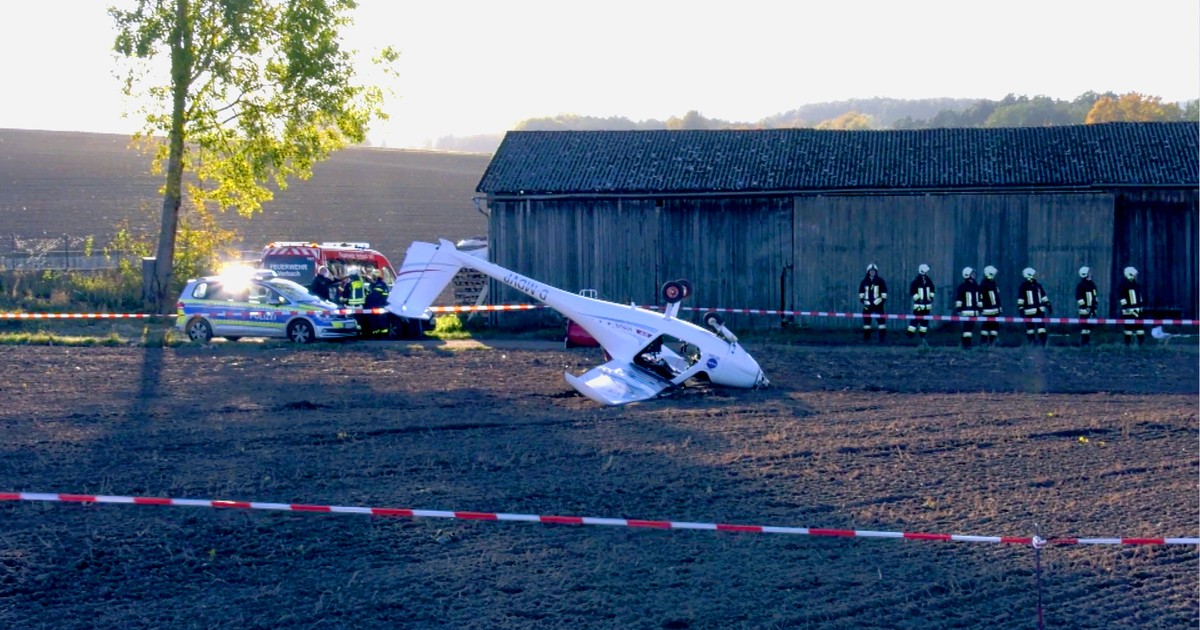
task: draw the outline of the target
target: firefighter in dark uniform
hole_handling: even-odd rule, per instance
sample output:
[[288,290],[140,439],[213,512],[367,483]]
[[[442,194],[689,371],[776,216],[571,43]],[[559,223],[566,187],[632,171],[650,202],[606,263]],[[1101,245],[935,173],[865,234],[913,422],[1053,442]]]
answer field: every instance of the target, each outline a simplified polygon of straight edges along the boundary
[[[361,270],[357,267],[352,267],[343,281],[342,286],[342,295],[343,305],[348,309],[364,309],[366,294],[366,283],[361,274]],[[369,318],[361,313],[355,313],[354,317],[358,322],[360,335],[366,333],[370,327]]]
[[[1098,305],[1098,290],[1092,278],[1092,272],[1089,266],[1082,266],[1079,271],[1080,280],[1076,287],[1075,294],[1079,317],[1086,319],[1095,317]],[[1087,346],[1090,342],[1091,331],[1089,323],[1085,322],[1081,324],[1080,336],[1081,346]]]
[[337,303],[336,290],[336,282],[328,268],[322,265],[318,269],[316,275],[308,288],[311,293],[323,300]]
[[361,271],[357,268],[353,268],[345,279],[344,286],[344,303],[349,308],[363,308],[366,296],[366,282],[361,275]]
[[[1143,292],[1137,282],[1138,270],[1132,266],[1124,268],[1123,278],[1118,287],[1117,293],[1123,318],[1140,318],[1142,309],[1145,308],[1146,300]],[[1125,323],[1124,328],[1124,342],[1126,346],[1131,345],[1132,338],[1136,336],[1138,345],[1144,344],[1145,334],[1144,327],[1137,323]]]
[[912,309],[913,317],[908,325],[906,333],[909,338],[918,334],[923,344],[927,333],[928,327],[927,317],[931,311],[935,293],[934,285],[928,274],[930,269],[927,264],[920,264],[918,270],[918,274],[910,284],[910,293],[912,300]]
[[[1025,268],[1022,274],[1024,279],[1018,290],[1017,308],[1024,317],[1030,318],[1043,317],[1051,312],[1052,308],[1050,301],[1044,289],[1036,279],[1036,271],[1032,268]],[[1026,322],[1026,339],[1029,344],[1038,343],[1044,347],[1048,339],[1048,333],[1045,322]]]
[[[974,269],[969,266],[962,269],[963,282],[957,287],[954,308],[956,315],[967,318],[972,318],[979,315],[982,298]],[[962,337],[961,341],[963,349],[969,349],[972,345],[975,323],[974,319],[963,319],[962,324]]]
[[[385,307],[388,301],[389,287],[383,279],[382,274],[378,269],[371,273],[373,278],[368,288],[363,308],[370,309],[380,309]],[[388,314],[370,314],[367,319],[369,328],[366,332],[367,336],[375,336],[386,335],[388,331]]]
[[[984,280],[980,283],[979,288],[981,298],[980,307],[980,315],[992,317],[1000,316],[1002,312],[1001,298],[995,278],[998,271],[994,266],[989,265],[984,268]],[[998,335],[1000,324],[997,320],[984,320],[981,326],[981,346],[993,346],[998,344]]]
[[886,317],[884,317],[884,304],[888,298],[886,282],[878,274],[878,268],[876,264],[872,263],[867,266],[866,273],[859,286],[859,297],[863,311],[863,323],[862,328],[864,341],[870,341],[871,335],[871,320],[875,318],[880,344],[886,340]]

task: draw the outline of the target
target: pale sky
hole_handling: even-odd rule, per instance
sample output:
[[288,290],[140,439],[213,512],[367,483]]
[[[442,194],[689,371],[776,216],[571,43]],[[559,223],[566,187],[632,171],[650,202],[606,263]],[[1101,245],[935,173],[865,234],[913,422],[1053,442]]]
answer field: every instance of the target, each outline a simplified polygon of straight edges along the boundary
[[[1200,98],[1200,0],[744,0],[720,2],[701,0],[420,0],[360,0],[355,27],[346,32],[348,46],[368,56],[386,44],[400,49],[399,78],[387,82],[391,120],[372,128],[371,141],[394,147],[424,147],[442,136],[502,133],[523,119],[564,114],[663,120],[695,110],[710,118],[749,123],[812,103],[858,98],[1001,98],[1010,93],[1070,100],[1087,91],[1140,92],[1171,102]],[[133,105],[124,101],[110,51],[114,32],[105,8],[131,0],[0,0],[0,87],[0,127],[126,133],[139,129],[138,120],[122,117]],[[384,83],[364,65],[362,82]]]

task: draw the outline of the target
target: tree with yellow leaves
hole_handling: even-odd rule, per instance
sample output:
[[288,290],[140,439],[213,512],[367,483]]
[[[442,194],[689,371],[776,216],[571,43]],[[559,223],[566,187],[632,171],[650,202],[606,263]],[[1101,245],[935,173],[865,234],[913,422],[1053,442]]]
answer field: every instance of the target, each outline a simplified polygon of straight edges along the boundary
[[[161,225],[149,302],[154,313],[168,313],[174,308],[170,293],[182,205],[185,195],[195,204],[211,202],[220,209],[232,208],[248,218],[273,197],[272,187],[285,189],[290,178],[308,179],[315,164],[341,148],[364,141],[370,121],[384,118],[382,89],[357,83],[353,52],[342,46],[342,30],[350,27],[357,0],[138,0],[108,9],[116,24],[115,50],[126,63],[125,93],[132,97],[148,97],[144,131],[137,137],[163,137],[164,141],[156,145],[153,167],[160,174],[165,166]],[[399,55],[389,46],[375,59],[388,70]]]
[[1136,92],[1132,92],[1117,97],[1103,96],[1096,101],[1084,120],[1085,124],[1092,124],[1110,122],[1166,122],[1183,120],[1183,113],[1178,105],[1172,103],[1162,104],[1161,97],[1144,95]]
[[835,118],[823,121],[817,124],[815,128],[820,129],[851,130],[863,130],[872,128],[872,117],[868,115],[853,111],[849,111]]

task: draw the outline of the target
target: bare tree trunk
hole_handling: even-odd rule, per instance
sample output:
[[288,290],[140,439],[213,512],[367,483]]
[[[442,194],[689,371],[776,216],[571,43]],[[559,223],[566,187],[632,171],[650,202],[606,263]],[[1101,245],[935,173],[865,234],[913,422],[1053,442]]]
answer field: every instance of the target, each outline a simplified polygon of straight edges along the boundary
[[157,314],[168,314],[172,306],[170,292],[177,230],[182,199],[182,187],[184,136],[184,115],[192,65],[191,28],[189,21],[188,0],[176,0],[176,11],[174,27],[171,36],[172,91],[173,97],[166,184],[162,210],[161,226],[155,264],[155,285],[152,292],[154,303],[149,307]]

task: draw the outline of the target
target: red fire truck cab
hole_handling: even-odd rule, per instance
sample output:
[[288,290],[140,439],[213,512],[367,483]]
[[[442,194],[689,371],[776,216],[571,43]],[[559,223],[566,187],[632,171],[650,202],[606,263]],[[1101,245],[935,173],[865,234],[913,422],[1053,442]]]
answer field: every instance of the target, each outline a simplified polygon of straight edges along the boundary
[[310,284],[320,266],[327,266],[336,278],[346,276],[351,267],[357,267],[366,276],[377,270],[381,271],[385,282],[390,286],[395,282],[395,270],[386,257],[378,251],[370,248],[370,244],[362,242],[328,242],[281,241],[270,243],[264,247],[258,267],[275,271],[279,277],[285,278],[306,286]]

